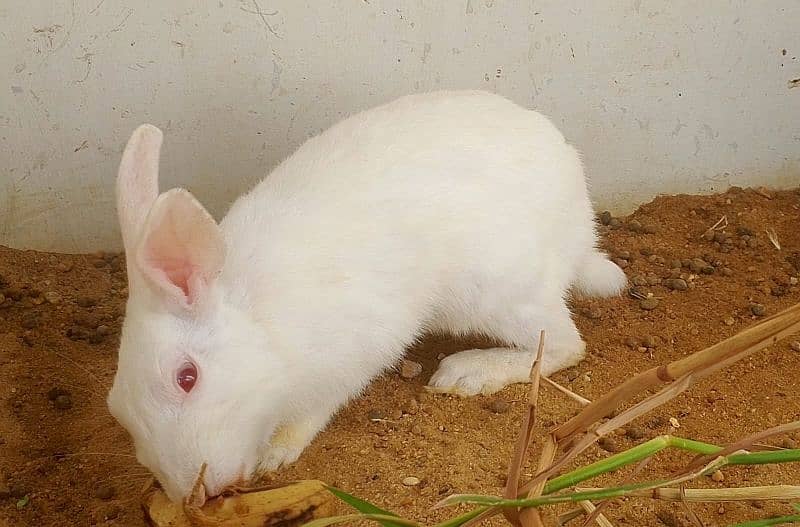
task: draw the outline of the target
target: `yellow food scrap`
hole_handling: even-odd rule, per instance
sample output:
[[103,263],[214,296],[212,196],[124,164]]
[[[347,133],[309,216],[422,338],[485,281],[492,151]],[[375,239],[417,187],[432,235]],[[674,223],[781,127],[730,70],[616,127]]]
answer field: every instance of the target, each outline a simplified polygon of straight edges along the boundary
[[152,527],[203,527],[207,526],[222,527],[298,527],[313,519],[331,516],[334,512],[334,498],[327,490],[324,483],[314,480],[308,480],[264,490],[242,491],[233,495],[214,498],[208,501],[201,507],[186,507],[182,504],[174,503],[160,490],[152,493],[146,500],[143,506],[146,523]]

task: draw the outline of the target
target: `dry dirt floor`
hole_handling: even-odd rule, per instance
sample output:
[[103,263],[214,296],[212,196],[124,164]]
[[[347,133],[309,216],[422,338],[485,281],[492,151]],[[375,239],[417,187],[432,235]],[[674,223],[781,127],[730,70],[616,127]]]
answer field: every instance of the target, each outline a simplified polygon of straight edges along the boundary
[[[141,525],[140,491],[150,475],[136,463],[127,435],[111,418],[103,401],[115,370],[117,345],[127,292],[123,258],[117,254],[63,255],[0,248],[0,526]],[[777,192],[735,188],[721,195],[659,197],[625,218],[598,217],[604,248],[624,266],[637,295],[651,297],[645,302],[628,294],[609,300],[573,300],[575,319],[587,343],[588,357],[578,366],[554,375],[553,380],[592,400],[636,373],[707,347],[800,300],[800,191]],[[434,503],[452,492],[499,494],[525,406],[527,386],[512,386],[493,396],[463,399],[428,393],[422,388],[442,356],[476,344],[434,335],[409,352],[409,359],[423,365],[422,373],[410,379],[389,371],[341,412],[295,464],[272,479],[316,478],[329,482],[402,515],[429,523],[447,517],[451,510],[429,510]],[[584,464],[664,433],[722,444],[763,429],[800,418],[800,336],[794,336],[703,381],[673,401],[591,449],[579,462]],[[683,505],[631,497],[611,503],[605,514],[614,526],[692,526]],[[725,469],[723,482],[706,477],[689,486],[710,487],[800,483],[800,464]],[[726,526],[746,519],[789,513],[791,504],[746,502],[691,505],[704,524]],[[574,415],[579,405],[545,385],[542,389],[534,456],[546,430]],[[643,480],[666,475],[687,463],[688,455],[669,451],[657,456],[637,478]],[[771,444],[796,448],[800,434],[771,438]],[[601,478],[592,485],[627,481],[625,471]],[[727,220],[704,238],[703,233],[722,218]],[[409,476],[420,480],[415,486],[402,484]]]

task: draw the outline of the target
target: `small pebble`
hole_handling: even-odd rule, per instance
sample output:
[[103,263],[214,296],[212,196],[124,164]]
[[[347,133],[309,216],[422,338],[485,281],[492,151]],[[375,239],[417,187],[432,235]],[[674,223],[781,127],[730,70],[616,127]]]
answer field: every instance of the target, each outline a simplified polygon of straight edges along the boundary
[[662,281],[662,284],[669,289],[679,291],[685,291],[688,289],[688,285],[686,281],[680,278],[670,278]]
[[639,221],[635,220],[630,220],[627,225],[628,229],[634,232],[641,232],[642,230],[642,225]]
[[625,345],[632,349],[635,349],[639,347],[639,342],[636,338],[632,337],[626,337],[624,341]]
[[590,319],[600,319],[602,316],[602,312],[599,307],[594,306],[589,308],[585,308],[580,311],[583,316]]
[[61,295],[55,291],[49,291],[44,293],[44,297],[47,302],[51,304],[55,305],[60,303],[62,299]]
[[674,428],[678,429],[681,426],[678,420],[674,417],[670,417],[669,420],[670,425]]
[[503,400],[499,399],[495,399],[489,404],[489,408],[493,413],[500,414],[507,413],[510,408],[510,404]]
[[730,326],[734,325],[735,321],[734,318],[729,316],[730,317],[725,318],[723,322],[724,322],[725,325]]
[[59,397],[63,395],[69,396],[70,395],[69,391],[59,387],[54,387],[47,391],[47,398],[51,401],[55,401]]
[[611,437],[605,436],[598,441],[598,445],[604,450],[611,453],[614,453],[620,451],[615,441]]
[[422,427],[416,424],[411,427],[411,433],[418,436],[423,434],[423,432]]
[[57,270],[61,272],[69,272],[73,267],[73,263],[68,261],[63,261],[65,262],[60,262],[56,267]]
[[406,403],[403,408],[403,413],[411,415],[417,414],[419,407],[419,403],[415,398],[411,398]]
[[636,286],[645,286],[649,285],[646,277],[642,275],[637,275],[632,278],[632,283]]
[[717,510],[718,514],[723,515],[725,514],[726,510],[723,505],[720,505],[718,509]]
[[63,394],[56,397],[54,401],[54,405],[57,409],[62,410],[66,410],[72,408],[72,401],[70,396],[66,394]]
[[95,306],[97,302],[95,298],[87,296],[79,296],[76,300],[77,305],[83,308],[89,308]]
[[674,269],[680,269],[682,266],[681,261],[676,259],[677,260],[672,260],[670,264],[670,267]]
[[408,476],[410,477],[407,477],[402,480],[402,484],[406,486],[416,486],[420,484],[420,480],[417,478],[412,476]]
[[658,338],[654,336],[650,335],[646,336],[642,339],[642,344],[647,348],[654,348],[657,346],[658,342]]
[[89,343],[94,344],[98,344],[104,341],[104,334],[96,330],[89,333],[87,339]]
[[613,229],[617,229],[621,227],[621,221],[617,218],[612,218],[609,222],[608,226]]
[[10,298],[15,301],[20,301],[24,295],[21,289],[15,288],[9,288],[4,291],[5,296]]
[[653,297],[649,297],[641,300],[639,304],[641,309],[649,311],[654,309],[658,306],[659,302],[657,298]]
[[25,497],[26,495],[30,494],[30,489],[23,483],[12,483],[10,486],[10,495],[12,498],[21,499]]
[[69,339],[75,341],[88,339],[89,335],[89,331],[83,327],[77,326],[72,326],[67,329],[66,335]]
[[641,248],[640,249],[640,253],[644,256],[649,256],[655,253],[651,247],[643,247]]
[[792,351],[800,352],[800,341],[792,341],[790,344],[790,349],[794,350]]
[[403,378],[408,379],[412,379],[418,376],[422,373],[423,369],[422,365],[420,363],[413,361],[404,359],[401,364],[400,373]]
[[609,212],[611,211],[603,211],[599,216],[600,223],[603,225],[609,225],[613,218],[611,213]]
[[113,486],[109,485],[102,485],[95,490],[95,497],[102,500],[109,500],[113,498],[116,494],[116,490]]
[[681,527],[681,522],[675,514],[671,511],[662,509],[657,511],[656,514],[657,519],[664,525],[668,527]]
[[764,305],[756,303],[754,303],[750,305],[750,310],[753,315],[757,317],[761,317],[762,316],[766,313],[766,309]]
[[692,272],[696,273],[700,273],[705,268],[709,267],[709,264],[704,260],[700,258],[695,258],[690,261],[689,267]]
[[788,290],[786,286],[782,285],[777,285],[771,288],[771,294],[778,297],[783,296],[787,294]]
[[375,422],[383,420],[386,418],[386,414],[382,411],[381,410],[373,409],[368,412],[367,416],[369,420]]
[[119,516],[122,511],[119,505],[114,504],[109,507],[104,514],[104,518],[107,520],[114,520]]
[[662,279],[653,273],[649,273],[646,277],[647,284],[651,286],[659,285],[662,283]]
[[721,270],[722,275],[728,277],[733,275],[734,274],[733,270],[727,267],[723,267]]
[[638,440],[643,438],[646,436],[646,432],[642,428],[635,426],[630,426],[625,429],[625,433],[627,437],[634,440]]
[[719,470],[717,470],[711,475],[711,479],[716,482],[720,482],[724,481],[724,474]]
[[39,324],[39,317],[34,314],[28,314],[23,317],[20,323],[21,327],[28,330],[36,328]]

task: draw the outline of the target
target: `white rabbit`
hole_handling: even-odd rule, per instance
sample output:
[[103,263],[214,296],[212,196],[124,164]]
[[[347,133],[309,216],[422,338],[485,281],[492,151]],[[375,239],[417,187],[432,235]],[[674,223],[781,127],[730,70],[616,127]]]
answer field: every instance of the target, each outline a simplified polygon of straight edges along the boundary
[[173,501],[187,497],[202,464],[207,463],[205,491],[213,496],[225,487],[294,461],[339,408],[403,356],[404,350],[425,332],[482,333],[508,344],[508,348],[463,351],[444,359],[429,383],[434,389],[466,395],[495,392],[507,384],[526,382],[541,328],[547,332],[543,374],[580,362],[585,348],[563,299],[570,287],[600,297],[618,294],[626,282],[624,273],[597,250],[593,214],[579,156],[548,119],[496,95],[480,92],[440,92],[408,96],[346,119],[306,143],[247,194],[237,200],[219,225],[187,191],[177,188],[158,195],[157,172],[162,133],[148,124],[135,130],[123,154],[118,177],[118,210],[127,258],[130,296],[120,345],[118,370],[107,402],[113,414],[132,435],[139,461],[153,471]]

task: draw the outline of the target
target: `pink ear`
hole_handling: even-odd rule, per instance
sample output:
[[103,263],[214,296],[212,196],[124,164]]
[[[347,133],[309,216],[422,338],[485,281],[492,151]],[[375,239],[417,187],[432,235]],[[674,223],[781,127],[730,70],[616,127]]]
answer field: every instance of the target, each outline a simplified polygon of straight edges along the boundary
[[224,262],[225,250],[223,237],[218,225],[203,207],[187,190],[173,189],[158,197],[149,214],[137,250],[136,260],[141,271],[159,293],[185,307],[193,306],[204,294],[220,272]]
[[132,134],[124,150],[119,168],[117,180],[117,205],[120,225],[126,252],[129,260],[148,211],[158,196],[158,164],[163,135],[159,128],[145,124],[138,127]]

